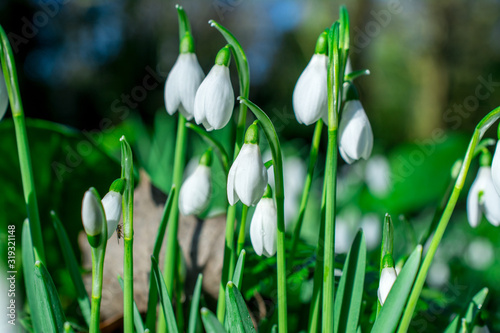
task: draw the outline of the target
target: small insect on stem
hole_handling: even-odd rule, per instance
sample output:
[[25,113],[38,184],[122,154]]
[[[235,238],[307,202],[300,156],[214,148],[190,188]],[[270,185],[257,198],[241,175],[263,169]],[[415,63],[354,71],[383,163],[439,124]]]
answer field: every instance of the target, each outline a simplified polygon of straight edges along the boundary
[[120,222],[117,226],[116,230],[118,245],[119,243],[120,238],[123,238],[123,224],[121,223]]

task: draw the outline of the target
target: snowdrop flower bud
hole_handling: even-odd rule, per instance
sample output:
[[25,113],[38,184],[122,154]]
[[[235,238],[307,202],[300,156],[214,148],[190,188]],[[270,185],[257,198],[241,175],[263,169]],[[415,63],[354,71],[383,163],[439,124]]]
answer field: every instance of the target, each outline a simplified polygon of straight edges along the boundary
[[483,213],[488,221],[495,226],[500,226],[500,197],[493,184],[492,171],[490,166],[491,160],[489,153],[483,153],[481,157],[480,167],[477,176],[470,189],[467,200],[467,212],[469,224],[474,228],[479,224]]
[[327,35],[324,31],[319,37],[316,46],[315,53],[297,81],[293,94],[293,109],[298,122],[306,125],[310,125],[316,122],[327,113],[327,66],[328,58],[326,54],[327,50]]
[[255,121],[247,130],[243,147],[231,167],[228,175],[227,192],[229,204],[234,205],[240,200],[244,205],[251,206],[257,204],[263,195],[267,185],[268,180],[267,171],[263,163],[261,153],[258,144],[258,128]]
[[235,101],[234,93],[230,79],[229,71],[230,51],[229,46],[226,46],[219,51],[216,58],[215,64],[207,76],[200,85],[196,93],[194,105],[194,116],[197,124],[203,124],[208,131],[215,129],[221,129],[226,126],[231,118]]
[[94,247],[98,246],[101,240],[101,235],[103,230],[103,226],[105,222],[105,216],[101,202],[98,194],[95,188],[91,188],[85,192],[82,204],[82,220],[85,232],[86,232],[90,245]]
[[9,98],[7,90],[4,76],[1,67],[0,69],[0,121],[2,120],[6,112],[8,106],[9,100]]
[[396,280],[397,276],[396,271],[394,267],[394,263],[392,255],[388,254],[383,258],[384,264],[383,262],[384,267],[382,270],[379,284],[378,293],[378,298],[381,305],[383,305],[386,300],[389,293],[392,287]]
[[104,197],[101,201],[105,213],[107,224],[108,236],[108,240],[109,240],[117,228],[122,212],[122,195],[125,188],[125,179],[116,179],[112,184],[108,193]]
[[267,257],[271,257],[276,253],[277,247],[276,243],[277,241],[277,213],[270,186],[267,186],[266,191],[257,205],[252,218],[250,228],[250,234],[252,245],[257,255],[262,256],[263,254]]
[[212,184],[210,179],[211,169],[210,169],[212,158],[212,150],[208,149],[201,158],[199,164],[194,171],[184,182],[180,190],[179,197],[179,209],[182,214],[186,216],[189,215],[199,215],[207,208],[210,201]]
[[[357,99],[350,99],[346,101],[339,127],[339,152],[346,163],[351,164],[360,158],[369,159],[373,146],[373,135],[369,120],[359,100]],[[351,84],[352,89],[354,89]]]
[[498,194],[500,195],[500,139],[497,143],[494,155],[493,156],[493,160],[491,168],[492,168],[491,172],[492,172],[493,183],[495,187]]
[[194,102],[196,92],[204,77],[203,71],[194,52],[194,42],[190,33],[188,31],[181,42],[180,53],[172,69],[168,75],[165,86],[165,103],[167,112],[171,115],[178,111],[189,120],[193,119],[194,111]]

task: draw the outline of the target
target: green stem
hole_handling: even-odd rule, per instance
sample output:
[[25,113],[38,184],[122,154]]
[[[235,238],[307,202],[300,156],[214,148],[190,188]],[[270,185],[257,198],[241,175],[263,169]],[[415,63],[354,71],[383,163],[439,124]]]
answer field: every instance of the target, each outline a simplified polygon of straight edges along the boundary
[[18,83],[16,68],[13,53],[8,38],[0,25],[1,50],[0,57],[12,112],[16,136],[18,155],[22,179],[23,190],[27,213],[30,223],[30,230],[32,237],[35,260],[45,262],[45,256],[37,201],[31,159],[26,128],[23,108]]
[[336,189],[337,163],[337,138],[340,84],[339,75],[340,66],[339,61],[339,25],[337,21],[329,31],[329,52],[328,75],[328,138],[326,169],[326,198],[325,237],[324,260],[323,285],[323,303],[322,332],[334,332],[334,304],[335,282],[334,270],[335,240]]
[[303,222],[311,188],[314,170],[317,161],[322,130],[323,126],[323,122],[320,119],[316,124],[313,136],[309,158],[309,162],[306,179],[303,190],[301,200],[298,217],[293,235],[292,245],[291,252],[289,260],[289,270],[293,268],[293,264],[299,240],[300,240],[300,234]]
[[245,241],[246,229],[246,224],[248,213],[248,206],[247,206],[243,204],[242,211],[240,226],[238,239],[237,244],[237,249],[236,254],[239,255],[239,254],[243,249]]
[[[394,233],[393,224],[391,216],[387,213],[384,218],[383,229],[380,258],[379,275],[380,277],[384,266],[384,260],[385,255],[389,254],[393,255]],[[378,317],[382,307],[377,297],[377,305],[376,316]]]
[[[104,249],[98,248],[91,248],[92,260],[92,284],[91,307],[91,317],[89,331],[91,333],[96,333],[100,332],[99,328],[100,320],[100,308],[102,296],[102,290],[103,270],[105,247]],[[107,241],[103,240],[104,244]]]
[[122,168],[121,177],[126,180],[124,193],[122,198],[123,206],[123,220],[124,242],[124,265],[123,269],[124,293],[124,332],[129,333],[134,333],[134,318],[133,309],[134,305],[133,292],[133,218],[134,188],[133,159],[131,149],[124,136],[120,140],[122,143]]
[[407,332],[418,300],[425,282],[429,268],[442,238],[457,202],[462,189],[463,188],[470,165],[474,156],[475,149],[477,145],[486,131],[494,122],[500,118],[500,106],[492,111],[477,125],[465,155],[464,160],[459,173],[450,197],[439,222],[421,267],[419,271],[406,308],[402,318],[398,332],[401,333]]
[[321,319],[320,314],[322,299],[322,291],[323,271],[324,257],[323,259],[324,252],[325,230],[325,221],[326,199],[326,177],[324,177],[321,205],[321,214],[320,229],[318,239],[318,243],[316,251],[316,259],[313,282],[313,293],[310,307],[309,320],[309,333],[317,333],[321,326],[320,321]]

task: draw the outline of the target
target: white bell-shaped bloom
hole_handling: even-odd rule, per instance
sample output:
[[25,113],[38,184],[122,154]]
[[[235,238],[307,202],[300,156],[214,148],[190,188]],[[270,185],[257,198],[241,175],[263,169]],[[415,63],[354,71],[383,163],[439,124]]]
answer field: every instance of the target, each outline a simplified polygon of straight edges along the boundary
[[328,57],[324,54],[314,54],[299,78],[294,89],[293,96],[293,109],[298,122],[306,125],[310,125],[318,121],[321,117],[325,115],[327,111],[327,65]]
[[491,167],[487,166],[481,166],[479,169],[478,174],[470,189],[467,200],[467,212],[469,224],[474,228],[479,224],[483,212],[488,221],[495,226],[500,226],[500,197],[493,184],[492,173]]
[[492,176],[494,185],[498,194],[500,195],[500,141],[498,141],[496,147],[495,152],[493,156],[493,159],[491,169]]
[[85,232],[89,236],[95,236],[99,235],[102,231],[104,220],[103,208],[97,196],[95,189],[92,188],[85,192],[84,197],[82,203],[82,213],[81,211],[82,220]]
[[4,76],[2,71],[0,68],[0,121],[2,120],[5,115],[8,106],[9,100],[9,98],[7,90]]
[[122,196],[119,192],[113,191],[109,191],[104,197],[101,201],[105,213],[107,224],[107,229],[108,239],[110,239],[117,227],[122,213]]
[[373,146],[373,134],[369,120],[359,100],[348,100],[345,105],[339,127],[339,150],[344,161],[350,164],[361,158],[368,159],[370,156]]
[[268,183],[268,178],[267,171],[262,160],[260,149],[258,145],[258,127],[254,122],[247,130],[245,137],[245,142],[231,167],[228,175],[227,190],[228,200],[230,205],[234,205],[239,199],[244,205],[251,206],[257,204],[262,197]]
[[378,292],[378,298],[381,305],[383,305],[386,300],[389,293],[392,287],[395,282],[397,277],[396,270],[392,267],[386,267],[382,269],[379,285]]
[[198,62],[196,55],[193,53],[180,53],[172,69],[168,75],[165,86],[165,103],[167,112],[171,115],[178,111],[189,120],[193,119],[194,111],[194,102],[196,93],[200,85],[204,78],[204,74],[202,69]]
[[276,243],[277,241],[277,212],[273,198],[266,195],[259,202],[257,205],[252,218],[250,228],[250,234],[252,245],[257,255],[262,256],[263,254],[267,257],[271,257],[276,253],[277,247]]
[[[226,64],[215,64],[207,76],[200,85],[197,91],[194,104],[194,116],[197,124],[203,124],[207,130],[220,129],[226,126],[231,118],[235,101],[234,93],[230,79],[229,69],[227,60]],[[225,48],[218,53],[226,53],[229,60],[230,48]],[[220,58],[218,54],[218,59]]]
[[184,182],[180,190],[179,197],[179,209],[182,214],[186,216],[189,215],[200,215],[208,206],[210,201],[212,185],[210,176],[211,170],[209,166],[201,164],[199,164],[194,171]]

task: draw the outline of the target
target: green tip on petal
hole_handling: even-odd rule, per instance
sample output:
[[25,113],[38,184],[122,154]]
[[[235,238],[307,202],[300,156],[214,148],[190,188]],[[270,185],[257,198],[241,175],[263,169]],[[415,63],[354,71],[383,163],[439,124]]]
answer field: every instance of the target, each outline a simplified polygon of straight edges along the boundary
[[88,241],[91,246],[91,247],[95,248],[99,246],[102,238],[102,234],[98,234],[100,235],[93,236],[87,235],[87,237]]
[[344,102],[346,102],[350,100],[359,100],[359,95],[355,86],[351,83],[349,83],[347,89],[344,90]]
[[258,126],[256,122],[253,123],[253,124],[249,126],[246,132],[245,137],[244,143],[247,144],[258,144],[259,142],[259,137]]
[[180,53],[183,54],[189,53],[193,53],[195,52],[194,41],[192,36],[190,32],[186,32],[180,44]]
[[273,196],[271,187],[268,185],[270,184],[268,184],[265,191],[263,195],[263,198],[272,198],[272,196]]
[[218,53],[215,59],[215,64],[228,67],[230,62],[231,56],[230,45],[227,45],[221,49]]
[[485,148],[484,148],[481,154],[480,159],[480,166],[484,167],[488,167],[491,166],[492,161],[492,157],[490,152]]
[[208,148],[205,152],[201,157],[199,163],[200,165],[204,165],[210,167],[212,163],[212,159],[213,153],[212,148]]
[[315,51],[315,54],[325,54],[327,53],[328,45],[328,33],[325,31],[323,31],[319,36],[317,40]]
[[385,268],[390,267],[394,267],[394,260],[392,255],[390,254],[386,254],[383,259],[382,267]]
[[124,190],[125,190],[126,180],[125,178],[118,178],[120,179],[116,179],[111,185],[109,189],[109,191],[113,191],[118,193],[123,194]]

